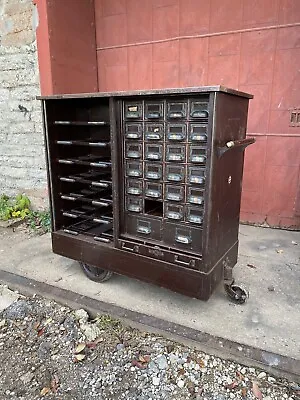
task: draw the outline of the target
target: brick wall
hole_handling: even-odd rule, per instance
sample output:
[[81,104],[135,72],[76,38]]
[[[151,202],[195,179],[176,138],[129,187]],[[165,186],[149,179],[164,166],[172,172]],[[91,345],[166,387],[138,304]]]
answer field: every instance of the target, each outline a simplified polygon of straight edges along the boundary
[[34,99],[39,93],[39,81],[35,30],[38,23],[38,16],[32,0],[0,0],[0,194],[5,193],[11,195],[19,193],[25,193],[29,196],[36,207],[44,207],[46,199],[46,175],[42,126],[40,102]]

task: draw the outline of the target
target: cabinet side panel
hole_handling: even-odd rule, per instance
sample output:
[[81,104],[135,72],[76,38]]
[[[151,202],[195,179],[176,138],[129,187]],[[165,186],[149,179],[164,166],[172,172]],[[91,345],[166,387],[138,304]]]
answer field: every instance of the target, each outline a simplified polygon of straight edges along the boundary
[[[212,138],[212,152],[210,178],[207,240],[205,248],[204,261],[206,270],[212,268],[228,249],[231,248],[238,239],[239,220],[244,156],[244,151],[236,148],[228,151],[218,158],[218,148],[224,146],[229,141],[240,140],[245,138],[246,132],[248,105],[248,99],[216,92],[214,110],[214,122]],[[231,264],[235,264],[236,260],[230,260]]]

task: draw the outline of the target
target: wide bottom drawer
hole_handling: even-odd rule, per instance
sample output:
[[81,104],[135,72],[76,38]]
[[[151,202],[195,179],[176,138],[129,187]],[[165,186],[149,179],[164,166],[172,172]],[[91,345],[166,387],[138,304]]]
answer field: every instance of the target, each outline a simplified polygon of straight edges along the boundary
[[178,265],[187,268],[201,270],[202,266],[202,261],[201,256],[198,257],[194,255],[185,254],[169,249],[164,248],[157,245],[147,245],[133,241],[127,240],[120,240],[119,244],[121,249],[128,252],[138,254],[152,258],[158,260]]
[[164,243],[176,248],[188,251],[191,250],[201,254],[202,250],[202,229],[182,224],[165,223],[163,233],[163,239],[162,237]]
[[157,219],[143,216],[133,216],[128,213],[125,218],[126,233],[142,238],[146,240],[148,239],[161,240],[162,233],[161,232],[161,221]]

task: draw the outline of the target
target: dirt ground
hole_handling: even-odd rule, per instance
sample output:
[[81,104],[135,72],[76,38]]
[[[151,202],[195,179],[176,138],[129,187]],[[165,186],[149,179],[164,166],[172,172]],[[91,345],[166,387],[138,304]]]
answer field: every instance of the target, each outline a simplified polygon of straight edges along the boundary
[[21,296],[0,314],[0,400],[15,399],[32,400],[42,398],[68,400],[108,399],[147,400],[179,400],[194,399],[198,400],[257,399],[296,400],[300,399],[300,386],[296,383],[272,377],[268,373],[209,355],[156,335],[123,326],[120,322],[106,316],[101,316],[91,321],[87,313],[83,310],[74,311],[55,302],[35,296],[31,298]]

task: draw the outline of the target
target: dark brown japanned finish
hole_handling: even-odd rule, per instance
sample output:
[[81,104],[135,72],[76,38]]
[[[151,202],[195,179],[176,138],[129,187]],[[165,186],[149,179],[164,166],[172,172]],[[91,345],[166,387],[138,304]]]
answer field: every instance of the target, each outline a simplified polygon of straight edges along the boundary
[[215,288],[224,279],[224,267],[232,269],[237,260],[238,242],[238,230],[244,150],[253,141],[245,138],[249,95],[219,86],[197,88],[54,96],[43,98],[43,103],[50,199],[53,227],[52,240],[54,252],[90,265],[153,283],[196,298],[207,300]]

